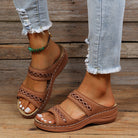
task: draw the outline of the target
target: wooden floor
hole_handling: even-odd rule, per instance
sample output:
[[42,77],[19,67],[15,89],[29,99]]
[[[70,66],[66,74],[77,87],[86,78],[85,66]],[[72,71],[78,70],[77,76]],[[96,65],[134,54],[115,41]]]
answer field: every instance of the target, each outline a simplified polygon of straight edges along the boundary
[[[0,91],[0,105],[1,105],[0,109],[1,113],[0,124],[0,137],[3,138],[20,138],[25,137],[30,138],[35,137],[39,138],[43,137],[50,138],[90,138],[94,137],[95,138],[99,137],[106,138],[117,138],[115,137],[123,138],[138,137],[138,99],[138,93],[137,95],[138,90],[138,86],[134,85],[132,86],[124,85],[118,86],[120,85],[114,85],[113,87],[116,100],[119,105],[119,113],[116,122],[108,124],[102,125],[90,125],[80,130],[72,132],[64,133],[55,133],[47,132],[40,130],[35,127],[33,123],[33,119],[30,120],[22,118],[18,112],[16,106],[16,94],[12,89],[7,92],[5,90],[8,88],[3,89],[3,91]],[[69,92],[75,88],[76,88],[76,86],[62,85],[55,85],[54,88],[52,96],[45,110],[50,107],[62,101]]]
[[[100,125],[90,125],[80,130],[72,132],[64,133],[55,133],[47,132],[40,130],[35,127],[33,123],[33,119],[30,120],[22,118],[17,110],[16,105],[16,94],[19,86],[25,76],[26,69],[29,62],[28,60],[0,60],[0,107],[1,114],[0,121],[0,138],[20,138],[24,137],[29,138],[35,137],[40,138],[99,138],[97,137],[106,138],[123,138],[138,137],[138,87],[137,83],[138,79],[138,72],[137,68],[138,64],[138,59],[131,59],[131,65],[128,59],[122,59],[121,62],[122,65],[127,62],[127,66],[123,67],[121,72],[116,74],[112,76],[113,90],[114,95],[117,102],[119,106],[119,113],[116,122],[110,124]],[[82,64],[83,64],[81,59],[77,60],[70,59],[68,64],[64,70],[57,79],[55,83],[51,99],[50,99],[49,103],[45,109],[45,111],[52,106],[59,103],[65,99],[67,94],[78,86],[83,77],[85,68]],[[80,66],[82,67],[82,70],[79,70]],[[129,85],[134,84],[136,85]],[[14,62],[14,67],[13,65]]]

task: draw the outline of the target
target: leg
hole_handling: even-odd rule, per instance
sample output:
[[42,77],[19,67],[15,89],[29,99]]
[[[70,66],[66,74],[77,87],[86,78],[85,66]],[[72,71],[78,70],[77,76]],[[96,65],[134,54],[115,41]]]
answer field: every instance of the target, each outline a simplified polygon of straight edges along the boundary
[[[29,43],[30,43],[30,47],[35,49],[40,48],[46,45],[48,41],[48,37],[49,35],[47,30],[53,25],[49,19],[47,4],[47,0],[22,0],[14,0],[14,3],[17,10],[23,26],[22,34],[27,35],[28,35]],[[59,57],[60,53],[60,49],[50,38],[49,47],[38,53],[32,53],[32,57],[31,66],[36,69],[41,69],[39,70],[45,69],[51,66],[56,60]],[[27,88],[33,91],[37,91],[39,93],[44,93],[45,89],[46,89],[47,85],[46,81],[42,81],[34,80],[27,75],[25,81],[24,79],[23,85]],[[20,98],[19,101],[20,107],[25,113],[29,114],[33,112],[36,108],[32,103],[27,100],[23,98]]]
[[[89,45],[87,58],[86,60],[86,64],[87,70],[84,79],[81,84],[77,90],[78,91],[87,97],[99,104],[107,107],[111,107],[115,105],[115,101],[112,93],[110,77],[110,73],[116,72],[120,71],[121,67],[120,66],[120,55],[121,41],[122,31],[123,19],[125,3],[125,0],[118,0],[120,1],[114,0],[88,0],[88,6],[89,28],[89,36],[87,40],[86,41]],[[77,119],[81,118],[81,117],[85,116],[85,112],[83,111],[75,104],[69,99],[63,101],[60,105],[72,118]],[[36,116],[37,117],[35,118],[44,123],[51,123],[51,124],[55,123],[55,116],[48,112],[46,113],[40,114]]]

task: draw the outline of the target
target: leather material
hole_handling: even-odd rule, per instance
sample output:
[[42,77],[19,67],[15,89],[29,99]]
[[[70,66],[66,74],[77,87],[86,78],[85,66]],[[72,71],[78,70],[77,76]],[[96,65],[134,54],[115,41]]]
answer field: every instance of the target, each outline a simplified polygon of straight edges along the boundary
[[40,121],[35,118],[35,125],[41,129],[54,132],[66,132],[70,131],[77,130],[87,125],[92,123],[97,124],[101,124],[113,122],[116,119],[118,111],[117,104],[114,105],[110,107],[108,107],[101,105],[90,99],[81,93],[76,90],[75,90],[69,94],[68,97],[68,98],[83,110],[86,114],[85,116],[77,120],[74,119],[69,115],[58,105],[48,110],[50,111],[47,112],[51,112],[55,117],[55,124],[52,124],[44,123]]
[[44,101],[45,93],[44,93],[33,91],[27,88],[23,85],[21,85],[21,87],[19,89],[18,93],[17,98],[23,98],[27,100],[34,105],[34,106],[38,108]]
[[28,76],[33,79],[39,81],[47,81],[47,85],[48,84],[46,89],[44,93],[40,92],[33,91],[27,88],[22,84],[19,90],[17,95],[17,99],[22,98],[26,99],[27,100],[31,103],[36,107],[38,108],[37,113],[36,111],[33,115],[31,114],[26,116],[24,112],[23,115],[23,116],[27,118],[31,118],[33,117],[44,108],[51,94],[52,88],[54,81],[58,74],[62,71],[66,64],[68,60],[67,54],[65,50],[62,46],[59,45],[59,46],[61,53],[59,57],[53,64],[53,65],[46,69],[42,70],[36,69],[30,66],[28,70]]
[[37,69],[33,68],[30,64],[30,67],[28,69],[28,75],[31,79],[39,81],[43,81],[50,80],[52,76],[56,70],[55,70],[58,65],[61,61],[59,60],[62,58],[64,51],[64,50],[60,45],[59,47],[61,51],[61,54],[59,58],[57,59],[53,65],[45,69]]
[[81,93],[76,90],[75,90],[68,95],[68,98],[78,106],[82,109],[81,110],[85,112],[87,114],[85,115],[91,116],[89,115],[95,114],[102,111],[109,110],[113,107],[106,107],[99,104],[95,102],[91,99],[90,99]]
[[31,68],[31,64],[28,70],[28,75],[31,79],[39,81],[43,81],[50,80],[51,79],[53,70],[51,69],[39,70],[32,67]]
[[67,114],[60,106],[61,105],[57,105],[53,107],[48,110],[48,112],[52,113],[55,117],[56,125],[63,125],[70,124],[76,121],[74,119],[70,117],[71,116]]

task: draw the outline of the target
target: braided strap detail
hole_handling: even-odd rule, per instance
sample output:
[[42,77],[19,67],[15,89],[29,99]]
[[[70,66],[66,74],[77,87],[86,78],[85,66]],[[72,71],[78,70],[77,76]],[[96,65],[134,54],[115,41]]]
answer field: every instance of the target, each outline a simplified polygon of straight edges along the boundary
[[92,107],[81,97],[78,95],[74,93],[69,94],[76,100],[84,106],[87,110],[92,111]]
[[[21,88],[20,88],[18,92],[19,93],[24,95],[30,98],[31,99],[35,99],[33,100],[40,102],[38,103],[43,103],[45,101],[43,99],[32,94],[31,94],[25,90]],[[17,97],[18,99],[18,96]]]
[[28,72],[30,76],[37,78],[41,80],[41,79],[44,80],[42,79],[46,80],[47,78],[51,78],[52,77],[52,73],[38,73],[33,71],[29,69],[28,68]]

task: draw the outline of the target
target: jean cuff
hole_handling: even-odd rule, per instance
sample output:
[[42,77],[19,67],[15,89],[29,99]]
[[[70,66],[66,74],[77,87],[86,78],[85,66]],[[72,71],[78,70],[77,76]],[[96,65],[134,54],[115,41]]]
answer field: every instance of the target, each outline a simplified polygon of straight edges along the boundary
[[86,69],[89,73],[94,74],[107,74],[119,72],[121,70],[121,66],[116,67],[114,68],[104,69],[100,69],[94,68],[86,63]]
[[52,23],[51,22],[46,26],[45,26],[34,28],[29,29],[29,30],[24,27],[23,26],[22,35],[27,35],[29,33],[33,34],[34,33],[40,33],[46,30],[47,30],[51,29],[49,28],[52,27]]

